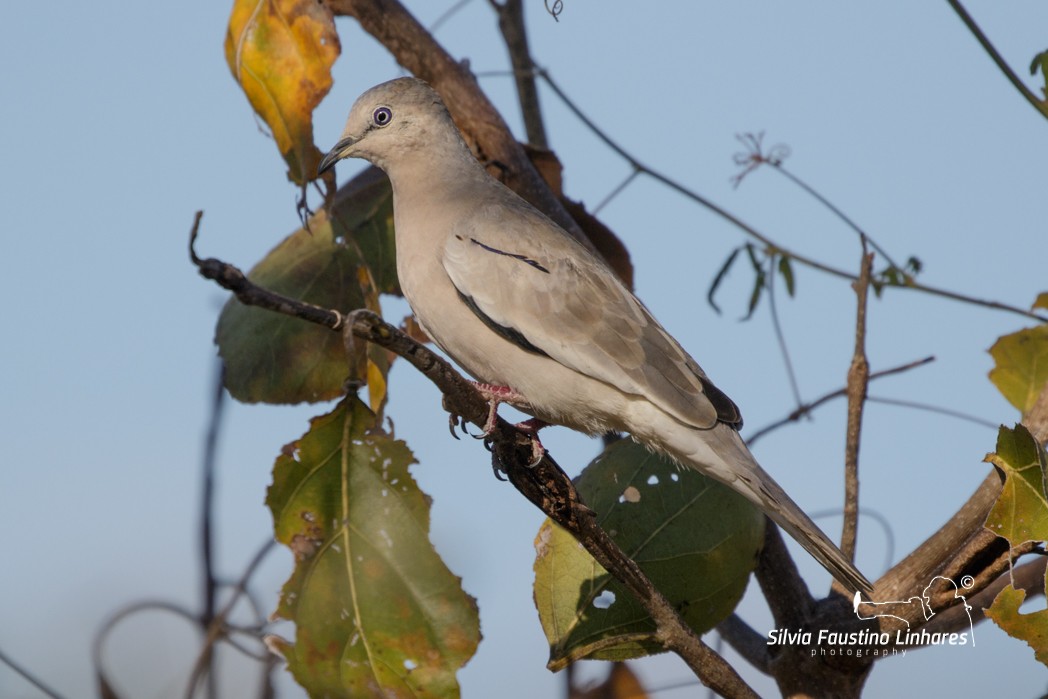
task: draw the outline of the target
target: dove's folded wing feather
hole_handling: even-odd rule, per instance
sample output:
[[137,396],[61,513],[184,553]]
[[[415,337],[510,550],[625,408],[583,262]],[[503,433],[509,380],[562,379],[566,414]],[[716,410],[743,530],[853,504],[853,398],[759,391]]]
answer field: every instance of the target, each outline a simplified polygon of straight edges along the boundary
[[643,396],[685,424],[704,429],[713,427],[719,421],[737,426],[742,423],[736,405],[712,385],[699,368],[612,273],[544,217],[521,205],[512,216],[499,215],[505,211],[506,201],[498,208],[480,209],[447,238],[442,263],[464,302],[492,329],[527,350],[543,353],[565,366],[635,395]]

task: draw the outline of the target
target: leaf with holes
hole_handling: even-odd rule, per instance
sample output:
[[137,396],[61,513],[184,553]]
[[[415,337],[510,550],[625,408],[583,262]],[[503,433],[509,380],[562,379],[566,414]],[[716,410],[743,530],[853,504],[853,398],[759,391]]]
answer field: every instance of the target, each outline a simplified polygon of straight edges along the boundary
[[1002,491],[986,519],[985,527],[994,533],[1005,538],[1014,546],[1030,541],[1048,541],[1048,480],[1045,452],[1023,424],[1017,424],[1013,431],[1002,426],[999,430],[996,452],[986,456],[985,461],[991,463],[996,467],[1004,482]]
[[[398,293],[392,222],[392,199],[388,181],[380,172],[372,168],[342,187],[336,195],[330,220],[323,210],[310,217],[309,229],[299,229],[277,246],[247,274],[255,284],[286,296],[343,312],[365,307],[380,312],[378,293]],[[327,401],[343,395],[347,378],[359,383],[368,382],[373,408],[378,410],[385,401],[384,384],[390,361],[383,349],[361,347],[357,358],[347,358],[341,334],[300,319],[241,304],[234,297],[224,307],[216,331],[216,341],[226,367],[225,382],[233,397],[244,402],[291,403]]]
[[1011,403],[1024,414],[1031,408],[1048,380],[1048,325],[1039,325],[999,338],[989,351],[995,361],[995,368],[989,372],[990,379],[1007,399]]
[[296,568],[283,589],[275,616],[295,622],[295,643],[271,638],[268,643],[283,654],[294,677],[313,696],[445,698],[460,696],[455,672],[475,653],[480,637],[476,604],[437,555],[429,540],[429,503],[407,470],[414,460],[406,445],[379,430],[375,417],[357,398],[347,398],[330,413],[312,420],[309,432],[277,459],[266,501],[273,514],[276,538],[293,550]]
[[[727,617],[742,596],[763,540],[764,516],[757,508],[727,487],[691,469],[682,469],[629,440],[621,440],[610,447],[584,470],[576,484],[586,503],[598,513],[601,524],[700,635]],[[622,660],[663,651],[654,637],[655,625],[629,592],[610,576],[567,532],[547,519],[537,534],[534,593],[540,619],[550,645],[549,669],[557,670],[580,658]]]
[[334,24],[334,17],[326,4],[312,0],[234,0],[225,43],[226,60],[235,78],[246,94],[254,110],[268,125],[282,155],[289,166],[289,179],[302,186],[315,177],[322,154],[313,142],[312,113],[332,86],[331,67],[340,53],[340,43]]

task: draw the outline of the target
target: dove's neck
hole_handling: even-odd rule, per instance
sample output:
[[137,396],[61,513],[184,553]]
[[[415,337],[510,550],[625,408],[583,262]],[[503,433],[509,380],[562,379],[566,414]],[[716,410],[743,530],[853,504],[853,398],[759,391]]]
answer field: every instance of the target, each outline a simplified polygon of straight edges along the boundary
[[470,210],[496,192],[502,186],[487,173],[456,134],[457,138],[428,143],[427,147],[414,149],[387,163],[385,169],[392,185],[397,230],[405,228],[414,231],[446,231],[455,223],[454,216],[461,216],[461,212]]

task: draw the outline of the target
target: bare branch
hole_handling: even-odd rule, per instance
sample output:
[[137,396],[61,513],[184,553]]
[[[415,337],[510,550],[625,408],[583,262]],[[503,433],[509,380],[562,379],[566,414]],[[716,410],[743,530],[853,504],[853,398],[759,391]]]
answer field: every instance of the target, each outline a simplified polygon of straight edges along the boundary
[[497,12],[499,28],[508,49],[514,76],[528,143],[536,148],[549,149],[548,140],[543,122],[534,72],[534,63],[530,52],[524,19],[523,0],[505,0],[501,3],[496,0],[488,0]]
[[845,454],[845,499],[843,511],[844,517],[840,548],[849,559],[854,560],[857,537],[859,503],[858,459],[860,446],[862,421],[869,380],[869,366],[865,348],[867,302],[873,255],[866,252],[866,238],[862,236],[863,254],[859,279],[853,286],[857,296],[855,347],[851,364],[848,373],[848,412]]
[[[613,151],[625,160],[635,170],[645,174],[709,210],[772,250],[777,251],[806,266],[849,281],[856,281],[857,277],[849,272],[823,263],[782,246],[707,198],[663,174],[645,165],[602,131],[570,98],[551,77],[547,70],[541,69],[538,74],[561,100],[592,133]],[[922,284],[909,279],[906,285],[889,285],[885,288],[916,290],[968,304],[1016,314],[1044,323],[1048,323],[1048,317],[1020,307],[995,301],[982,299]]]
[[[761,428],[747,438],[747,445],[751,446],[758,440],[773,431],[785,425],[799,420],[827,402],[847,395],[847,386],[820,396],[815,400],[800,406],[785,417]],[[869,377],[870,381],[894,374],[901,373],[934,361],[934,357],[930,356],[903,365],[871,373]]]
[[1006,77],[1027,101],[1043,116],[1048,118],[1048,101],[1039,99],[1019,78],[997,51],[993,45],[958,0],[947,0],[950,5],[994,62]]
[[786,547],[779,528],[766,516],[764,543],[759,557],[755,575],[770,608],[777,628],[799,628],[805,625],[815,607],[815,601],[808,589]]
[[41,692],[52,699],[64,699],[56,690],[51,688],[21,665],[12,658],[0,650],[0,664],[5,665],[21,677],[28,683]]
[[766,675],[771,673],[770,664],[771,658],[765,638],[754,630],[736,614],[733,614],[717,626],[716,630],[728,645],[757,669]]

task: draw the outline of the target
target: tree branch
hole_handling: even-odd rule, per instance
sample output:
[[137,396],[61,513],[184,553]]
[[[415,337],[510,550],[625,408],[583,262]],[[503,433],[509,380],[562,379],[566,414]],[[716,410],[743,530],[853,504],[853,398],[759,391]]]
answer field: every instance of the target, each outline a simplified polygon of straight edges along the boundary
[[515,80],[528,143],[532,146],[543,149],[549,149],[548,141],[542,117],[534,70],[534,63],[530,53],[526,29],[522,0],[505,0],[501,3],[496,0],[488,0],[498,14],[498,25],[508,50]]
[[861,437],[862,419],[869,381],[869,366],[865,348],[867,300],[872,266],[873,255],[866,252],[866,240],[862,237],[863,256],[858,280],[853,286],[857,296],[855,347],[847,378],[848,392],[848,411],[845,454],[845,499],[843,511],[843,524],[840,549],[849,559],[854,561],[857,536],[859,505],[858,461]]
[[1023,83],[998,52],[993,45],[958,0],[946,0],[1004,75],[1028,102],[1043,116],[1048,118],[1048,101],[1038,99],[1036,95]]
[[[757,697],[730,665],[703,642],[683,621],[673,606],[599,525],[593,511],[584,505],[571,480],[547,453],[538,464],[532,467],[531,438],[498,416],[490,439],[494,463],[520,492],[554,521],[571,533],[602,566],[634,594],[656,625],[656,638],[665,648],[678,654],[702,682],[725,697]],[[335,329],[381,346],[399,355],[430,379],[443,392],[446,409],[483,429],[489,410],[488,403],[472,383],[463,378],[449,363],[369,310],[361,309],[344,316],[336,311],[301,302],[273,293],[254,284],[236,267],[212,258],[200,259],[193,250],[201,219],[197,214],[190,237],[190,256],[201,275],[234,292],[241,303],[276,311]]]
[[[758,440],[773,431],[792,422],[798,421],[804,416],[809,414],[822,405],[834,399],[847,396],[847,386],[840,389],[827,393],[813,401],[803,404],[789,413],[786,417],[782,418],[759,429],[746,439],[747,445],[751,447]],[[901,373],[934,361],[934,356],[930,356],[902,365],[871,373],[869,377],[870,381],[894,374]]]

